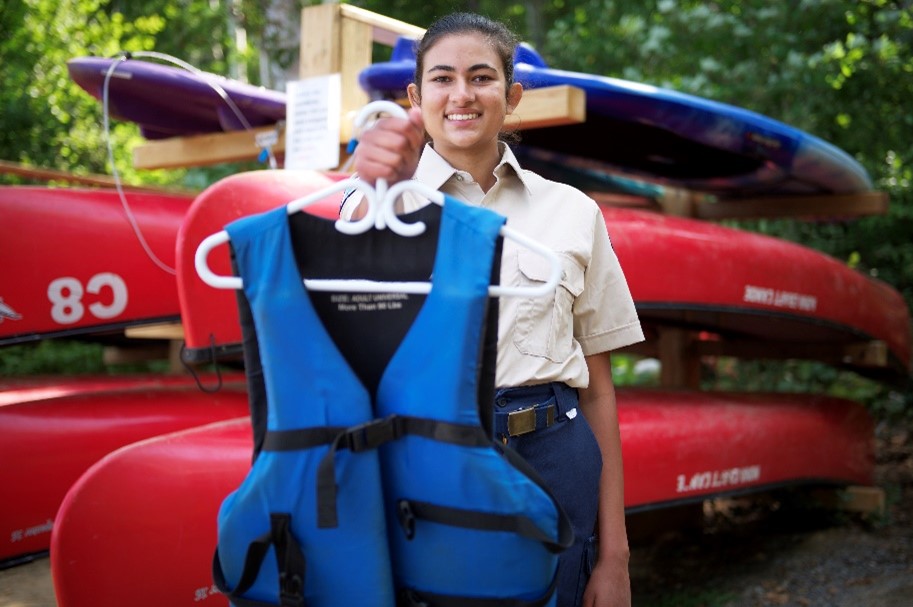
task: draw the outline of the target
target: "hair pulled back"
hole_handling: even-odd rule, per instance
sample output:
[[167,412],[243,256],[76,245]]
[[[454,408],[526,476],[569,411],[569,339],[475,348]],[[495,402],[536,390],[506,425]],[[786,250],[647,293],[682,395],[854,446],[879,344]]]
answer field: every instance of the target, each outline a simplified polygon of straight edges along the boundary
[[486,37],[503,64],[507,91],[513,83],[514,71],[513,58],[515,49],[519,41],[517,37],[507,26],[500,22],[475,13],[457,12],[442,17],[436,21],[428,28],[416,47],[416,66],[414,76],[414,83],[421,89],[425,53],[435,45],[441,39],[451,35],[470,34],[480,34]]

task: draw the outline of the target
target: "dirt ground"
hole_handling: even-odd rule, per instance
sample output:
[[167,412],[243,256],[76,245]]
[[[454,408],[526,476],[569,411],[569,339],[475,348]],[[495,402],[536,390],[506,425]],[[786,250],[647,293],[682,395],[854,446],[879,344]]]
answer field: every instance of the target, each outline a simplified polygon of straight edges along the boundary
[[[879,427],[876,437],[878,463],[876,479],[887,495],[887,510],[884,517],[875,519],[812,507],[794,493],[774,495],[762,500],[729,500],[685,513],[693,524],[676,525],[674,530],[641,532],[643,521],[632,520],[632,550],[631,573],[635,607],[906,607],[913,605],[913,427]],[[0,571],[0,607],[56,607],[47,557]],[[677,514],[667,513],[667,522]]]
[[875,517],[823,509],[807,501],[807,494],[799,490],[747,501],[725,501],[715,507],[705,506],[701,525],[694,528],[657,534],[638,541],[632,551],[631,573],[635,607],[910,607],[913,603],[913,427],[880,427],[876,434],[876,482],[886,492],[885,516]]

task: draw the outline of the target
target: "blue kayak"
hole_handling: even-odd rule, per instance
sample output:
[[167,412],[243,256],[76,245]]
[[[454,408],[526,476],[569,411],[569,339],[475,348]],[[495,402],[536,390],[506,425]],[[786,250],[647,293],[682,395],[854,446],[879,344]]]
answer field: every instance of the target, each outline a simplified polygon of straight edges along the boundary
[[[527,89],[564,85],[578,87],[586,93],[586,122],[579,124],[524,130],[516,153],[526,165],[548,176],[552,173],[572,182],[575,173],[591,181],[594,175],[607,175],[605,189],[614,189],[611,175],[620,173],[729,198],[813,194],[845,194],[872,191],[872,183],[865,169],[846,152],[814,135],[752,111],[700,97],[640,83],[591,74],[553,69],[530,47],[522,43],[515,54],[515,77]],[[413,78],[415,67],[414,40],[400,38],[389,61],[376,63],[361,72],[358,82],[372,99],[404,99],[406,86]]]

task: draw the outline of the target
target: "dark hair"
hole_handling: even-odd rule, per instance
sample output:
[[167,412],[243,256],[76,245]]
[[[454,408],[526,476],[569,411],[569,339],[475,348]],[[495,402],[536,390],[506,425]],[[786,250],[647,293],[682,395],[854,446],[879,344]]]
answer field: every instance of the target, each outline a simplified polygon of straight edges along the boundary
[[518,38],[507,26],[502,23],[474,13],[457,12],[442,17],[430,25],[416,47],[416,65],[414,77],[415,84],[421,89],[421,83],[424,54],[442,38],[451,35],[477,33],[486,36],[503,63],[506,85],[508,92],[513,82],[514,71],[513,58],[515,49],[518,43]]

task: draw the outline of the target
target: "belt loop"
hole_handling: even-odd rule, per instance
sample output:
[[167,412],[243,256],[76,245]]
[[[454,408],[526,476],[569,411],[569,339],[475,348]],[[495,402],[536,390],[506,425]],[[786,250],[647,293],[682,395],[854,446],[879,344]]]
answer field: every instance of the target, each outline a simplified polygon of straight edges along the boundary
[[555,396],[556,405],[558,410],[558,418],[565,419],[569,411],[576,408],[579,402],[579,397],[577,389],[573,388],[562,382],[552,382],[551,387]]

